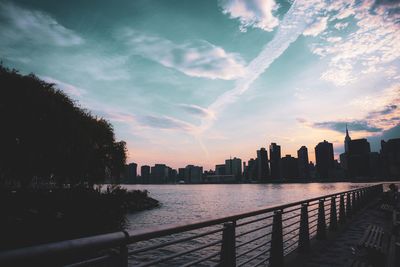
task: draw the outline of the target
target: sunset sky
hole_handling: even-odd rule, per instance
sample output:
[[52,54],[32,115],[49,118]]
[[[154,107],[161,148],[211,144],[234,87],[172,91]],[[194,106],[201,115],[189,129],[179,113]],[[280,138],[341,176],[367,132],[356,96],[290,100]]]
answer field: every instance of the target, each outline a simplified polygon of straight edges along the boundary
[[256,157],[256,150],[275,142],[282,146],[282,155],[289,154],[295,155],[299,146],[306,145],[314,162],[314,146],[325,139],[333,143],[336,155],[342,153],[345,127],[347,122],[352,138],[369,137],[373,150],[378,151],[380,139],[400,137],[400,1],[352,1],[348,0],[316,1],[233,0],[219,1],[203,0],[161,1],[150,0],[92,1],[0,1],[0,58],[5,66],[15,68],[24,73],[33,73],[45,80],[56,84],[82,107],[110,121],[114,127],[117,138],[127,141],[129,161],[145,164],[165,163],[175,168],[193,164],[209,169],[233,155],[246,160]]

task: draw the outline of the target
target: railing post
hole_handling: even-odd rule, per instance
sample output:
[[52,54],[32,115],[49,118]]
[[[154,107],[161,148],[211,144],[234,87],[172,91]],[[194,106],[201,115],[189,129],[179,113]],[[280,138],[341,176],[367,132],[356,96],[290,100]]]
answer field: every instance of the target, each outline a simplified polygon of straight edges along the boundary
[[331,196],[331,200],[330,217],[330,223],[329,228],[332,232],[333,231],[337,229],[337,219],[336,202],[336,198],[334,195],[332,198]]
[[227,267],[231,267],[229,266],[235,267],[236,265],[236,249],[235,226],[236,222],[226,222],[228,223],[224,223],[223,228],[222,241],[220,262],[221,262],[220,266]]
[[274,212],[273,221],[272,231],[271,242],[270,263],[270,267],[282,267],[283,265],[283,259],[284,255],[283,250],[283,242],[282,221],[282,211],[279,210]]
[[308,251],[310,247],[309,233],[309,229],[308,210],[308,203],[304,203],[301,207],[300,225],[299,236],[299,252],[306,252]]
[[125,231],[121,231],[124,233],[125,237],[125,238],[124,242],[120,245],[119,249],[118,266],[124,267],[128,267],[128,245],[127,247],[129,237],[129,233]]
[[356,204],[358,204],[356,200],[356,193],[354,190],[352,193],[352,207],[353,213],[356,213],[358,207],[357,207],[358,205]]
[[339,221],[342,225],[343,224],[346,222],[345,205],[344,200],[344,196],[342,193],[340,196],[339,213]]
[[351,203],[350,193],[347,193],[347,197],[346,208],[346,213],[347,217],[351,217],[352,210]]
[[326,239],[326,225],[325,214],[324,199],[320,199],[319,202],[318,213],[318,217],[317,232],[316,237],[318,240],[322,240]]

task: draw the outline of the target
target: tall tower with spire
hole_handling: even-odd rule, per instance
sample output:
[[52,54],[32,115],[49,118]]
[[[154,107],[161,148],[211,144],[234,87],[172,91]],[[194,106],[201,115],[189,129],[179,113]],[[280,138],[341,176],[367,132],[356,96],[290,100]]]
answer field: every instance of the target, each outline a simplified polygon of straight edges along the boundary
[[349,147],[349,142],[351,141],[351,137],[349,135],[347,124],[346,122],[346,134],[344,142],[345,152],[347,155]]

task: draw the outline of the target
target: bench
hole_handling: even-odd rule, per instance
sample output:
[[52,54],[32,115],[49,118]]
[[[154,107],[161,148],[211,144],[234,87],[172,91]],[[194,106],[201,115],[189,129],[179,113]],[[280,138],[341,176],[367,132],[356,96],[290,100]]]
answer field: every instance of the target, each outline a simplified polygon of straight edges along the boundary
[[381,205],[380,208],[382,211],[388,212],[392,212],[394,209],[393,205],[392,205],[385,203]]
[[398,235],[399,228],[400,224],[400,212],[399,212],[395,210],[393,210],[392,217],[392,234],[397,235]]
[[362,247],[382,253],[386,253],[388,245],[387,237],[384,232],[382,227],[376,225],[370,224],[366,230],[365,230],[364,234],[360,240],[359,239],[358,247]]

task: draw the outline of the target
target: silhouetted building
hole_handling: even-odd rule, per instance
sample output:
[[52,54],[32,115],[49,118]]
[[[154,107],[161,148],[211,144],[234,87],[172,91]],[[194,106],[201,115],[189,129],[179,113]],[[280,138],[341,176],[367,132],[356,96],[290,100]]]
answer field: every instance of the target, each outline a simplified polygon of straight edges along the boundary
[[155,164],[155,166],[151,167],[151,183],[166,183],[168,178],[168,167],[164,164]]
[[234,157],[233,159],[229,159],[225,160],[225,173],[228,175],[232,175],[237,179],[235,180],[240,180],[242,173],[242,160],[239,158]]
[[347,124],[346,125],[346,133],[344,141],[344,153],[340,154],[339,159],[340,157],[340,165],[343,170],[344,168],[344,170],[348,177],[348,158],[349,144],[351,140],[351,138],[348,131]]
[[268,156],[267,150],[264,148],[259,149],[261,150],[257,150],[257,158],[258,166],[257,175],[257,179],[262,182],[266,182],[268,180],[269,176]]
[[280,179],[280,169],[281,151],[281,147],[275,143],[271,143],[270,148],[269,146],[270,158],[271,178],[271,179],[275,180]]
[[173,169],[169,167],[168,168],[168,173],[167,182],[170,183],[176,183],[177,181],[177,170]]
[[309,165],[308,150],[306,146],[302,146],[297,152],[298,158],[298,165],[299,177],[305,179],[309,179],[310,177]]
[[369,162],[370,152],[370,145],[367,139],[354,139],[348,142],[347,161],[347,172],[350,178],[362,177],[364,178],[370,176],[370,167]]
[[348,131],[347,124],[346,125],[346,134],[344,142],[345,153],[347,153],[349,150],[349,144],[351,140],[351,138]]
[[202,177],[203,171],[203,167],[191,165],[187,165],[185,168],[185,179],[186,183],[202,183],[203,181]]
[[142,165],[144,166],[141,166],[141,177],[142,183],[149,183],[150,181],[150,166],[146,165]]
[[282,178],[285,179],[294,179],[299,177],[298,162],[298,160],[290,155],[286,155],[285,157],[281,158],[282,174]]
[[215,174],[218,175],[226,175],[226,169],[225,164],[217,164],[215,167]]
[[382,140],[381,143],[381,154],[383,167],[383,171],[385,176],[385,178],[392,179],[400,179],[400,138],[395,138],[397,139],[391,139],[386,142],[386,141]]
[[178,168],[178,175],[177,179],[178,177],[178,182],[181,181],[185,181],[185,168]]
[[324,141],[319,143],[315,148],[316,166],[317,173],[319,177],[319,178],[324,179],[334,178],[334,161],[333,144],[328,142],[325,139]]
[[251,158],[248,162],[246,179],[251,180],[256,180],[257,178],[257,161],[255,159]]
[[381,155],[377,152],[371,152],[369,155],[370,176],[370,177],[381,178],[382,176],[382,162]]
[[125,173],[124,182],[130,184],[137,183],[137,164],[133,162],[126,165],[125,166]]

